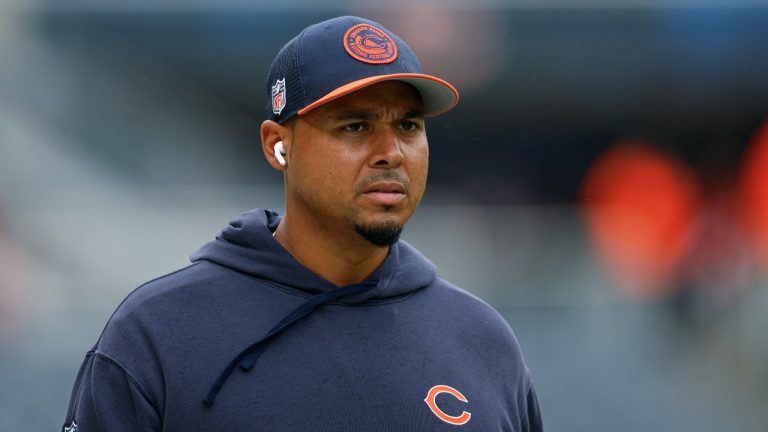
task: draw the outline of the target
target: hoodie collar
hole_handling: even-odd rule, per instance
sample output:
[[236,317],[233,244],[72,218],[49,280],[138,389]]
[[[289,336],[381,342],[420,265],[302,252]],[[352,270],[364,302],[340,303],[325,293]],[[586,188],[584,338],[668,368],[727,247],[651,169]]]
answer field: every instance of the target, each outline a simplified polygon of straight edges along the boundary
[[[272,236],[282,217],[272,210],[254,209],[240,215],[228,224],[214,240],[206,244],[191,256],[192,262],[206,260],[310,294],[315,294],[331,291],[338,287],[300,264]],[[364,283],[375,283],[376,287],[368,291],[340,299],[342,303],[355,304],[373,300],[380,300],[404,295],[431,284],[436,277],[436,270],[434,265],[413,247],[402,240],[391,246],[388,255],[379,267]]]

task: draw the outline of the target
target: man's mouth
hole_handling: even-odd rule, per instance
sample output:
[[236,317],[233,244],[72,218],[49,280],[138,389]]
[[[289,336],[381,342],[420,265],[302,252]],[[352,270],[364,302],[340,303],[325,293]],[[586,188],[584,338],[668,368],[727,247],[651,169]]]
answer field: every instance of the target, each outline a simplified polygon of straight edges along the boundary
[[392,181],[385,181],[372,184],[364,189],[363,196],[377,204],[388,206],[396,205],[406,197],[406,189],[401,183]]

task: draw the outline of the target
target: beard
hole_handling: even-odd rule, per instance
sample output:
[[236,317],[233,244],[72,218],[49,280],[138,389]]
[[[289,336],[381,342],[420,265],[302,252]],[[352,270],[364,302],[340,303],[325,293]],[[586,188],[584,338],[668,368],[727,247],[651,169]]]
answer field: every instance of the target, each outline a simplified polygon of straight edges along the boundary
[[383,223],[364,225],[355,225],[355,231],[366,240],[375,246],[380,247],[387,247],[395,244],[398,240],[403,230],[404,226],[393,221],[389,221]]

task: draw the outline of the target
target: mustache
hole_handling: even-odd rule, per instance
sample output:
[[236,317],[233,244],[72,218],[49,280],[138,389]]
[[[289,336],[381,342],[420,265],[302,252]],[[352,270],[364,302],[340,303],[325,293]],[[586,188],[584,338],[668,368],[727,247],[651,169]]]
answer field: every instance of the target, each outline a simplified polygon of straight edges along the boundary
[[361,194],[369,185],[384,181],[392,181],[400,183],[406,191],[410,191],[410,183],[407,177],[396,171],[382,171],[376,173],[362,181],[356,186],[355,191],[357,194]]

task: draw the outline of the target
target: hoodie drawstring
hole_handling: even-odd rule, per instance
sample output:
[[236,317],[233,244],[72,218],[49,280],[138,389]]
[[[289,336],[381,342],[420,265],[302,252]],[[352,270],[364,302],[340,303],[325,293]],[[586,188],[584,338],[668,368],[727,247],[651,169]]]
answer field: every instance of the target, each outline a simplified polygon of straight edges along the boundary
[[212,406],[217,395],[235,368],[239,365],[241,370],[246,372],[252,369],[259,357],[265,350],[269,342],[281,333],[322,304],[348,296],[360,294],[370,290],[378,286],[374,281],[360,284],[347,286],[315,295],[292,311],[273,327],[266,335],[243,350],[232,360],[222,372],[203,400],[204,405],[208,408]]

